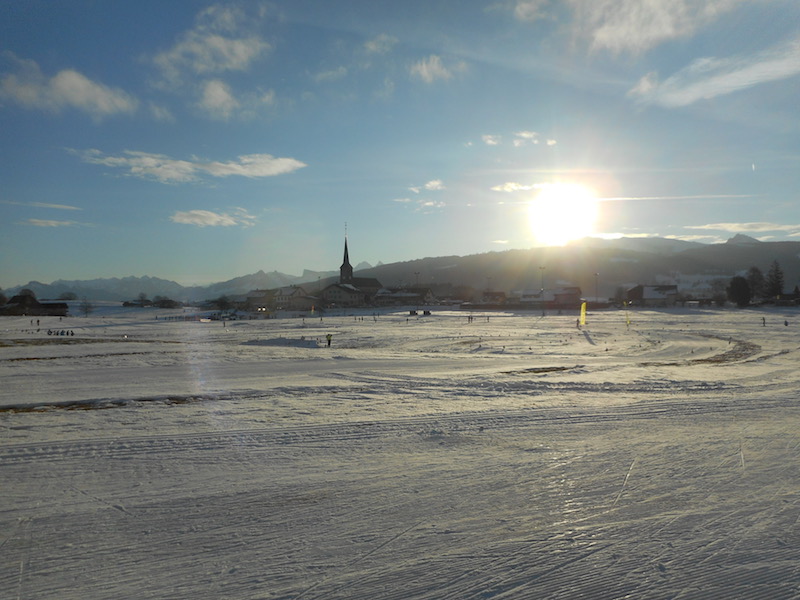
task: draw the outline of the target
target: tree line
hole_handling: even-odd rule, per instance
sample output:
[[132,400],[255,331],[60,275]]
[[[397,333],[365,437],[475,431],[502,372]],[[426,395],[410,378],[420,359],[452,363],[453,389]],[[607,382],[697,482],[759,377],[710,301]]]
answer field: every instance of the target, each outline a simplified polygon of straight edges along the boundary
[[[774,302],[780,301],[784,293],[785,280],[783,272],[777,260],[772,263],[766,275],[756,266],[750,267],[744,276],[736,276],[732,278],[727,289],[728,299],[740,307],[745,307],[755,300]],[[795,293],[800,292],[796,287]]]

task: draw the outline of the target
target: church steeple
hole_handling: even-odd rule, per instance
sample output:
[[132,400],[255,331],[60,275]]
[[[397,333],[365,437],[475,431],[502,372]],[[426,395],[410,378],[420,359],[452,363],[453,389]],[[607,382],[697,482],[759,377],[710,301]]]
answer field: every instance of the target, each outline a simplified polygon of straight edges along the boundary
[[349,259],[349,255],[347,241],[347,237],[345,237],[344,251],[344,255],[343,262],[340,268],[340,284],[345,284],[352,283],[353,277],[353,268],[350,264]]

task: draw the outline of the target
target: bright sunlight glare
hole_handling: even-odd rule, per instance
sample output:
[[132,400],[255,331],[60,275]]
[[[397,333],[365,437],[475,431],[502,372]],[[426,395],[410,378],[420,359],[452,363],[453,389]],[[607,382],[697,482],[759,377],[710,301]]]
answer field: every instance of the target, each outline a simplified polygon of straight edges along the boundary
[[538,244],[549,246],[558,246],[593,234],[598,211],[598,201],[594,191],[582,185],[569,183],[554,183],[538,186],[539,192],[529,205],[529,224],[530,230]]

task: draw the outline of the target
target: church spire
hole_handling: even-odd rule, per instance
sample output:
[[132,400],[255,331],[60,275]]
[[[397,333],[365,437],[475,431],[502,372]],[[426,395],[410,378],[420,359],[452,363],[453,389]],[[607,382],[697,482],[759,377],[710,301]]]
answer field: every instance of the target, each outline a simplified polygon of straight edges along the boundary
[[340,268],[340,284],[352,283],[353,277],[353,268],[349,261],[349,254],[348,249],[347,238],[345,235],[344,254],[343,262]]

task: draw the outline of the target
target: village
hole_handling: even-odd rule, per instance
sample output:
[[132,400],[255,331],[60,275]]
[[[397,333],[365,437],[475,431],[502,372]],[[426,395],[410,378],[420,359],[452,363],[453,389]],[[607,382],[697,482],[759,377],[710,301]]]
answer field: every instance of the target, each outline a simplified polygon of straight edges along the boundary
[[[123,305],[131,307],[172,309],[182,307],[199,308],[204,317],[213,319],[268,318],[288,314],[321,314],[327,311],[360,308],[407,308],[412,312],[436,306],[472,310],[511,310],[551,312],[578,311],[583,305],[592,310],[614,308],[652,308],[724,306],[729,302],[741,307],[764,303],[795,307],[800,301],[800,290],[783,294],[783,280],[779,265],[775,262],[766,280],[757,268],[751,268],[746,277],[734,276],[731,280],[717,279],[712,286],[694,295],[683,290],[675,283],[650,283],[618,288],[612,298],[598,293],[596,272],[594,295],[586,295],[580,286],[558,281],[558,285],[546,287],[543,274],[540,287],[505,291],[492,289],[491,285],[458,297],[435,293],[438,286],[421,284],[386,286],[378,278],[356,276],[350,261],[348,243],[345,237],[343,258],[336,281],[289,285],[270,289],[255,289],[243,294],[231,295],[188,304],[157,295],[151,300],[143,292],[135,299],[124,301]],[[9,299],[0,292],[0,316],[87,316],[95,309],[92,301],[85,298],[79,301],[75,294],[66,294],[54,300],[38,300],[34,292],[23,288]]]

